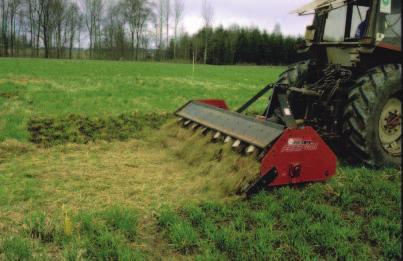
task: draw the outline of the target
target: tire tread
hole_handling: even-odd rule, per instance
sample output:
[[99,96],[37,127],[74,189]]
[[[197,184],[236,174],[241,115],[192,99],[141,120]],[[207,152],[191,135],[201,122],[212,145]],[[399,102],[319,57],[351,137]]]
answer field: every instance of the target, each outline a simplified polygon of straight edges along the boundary
[[383,86],[377,83],[386,81],[401,71],[401,65],[397,64],[391,65],[383,65],[370,70],[356,81],[348,96],[348,100],[344,114],[343,134],[347,143],[347,149],[353,157],[356,160],[370,166],[376,167],[380,167],[381,163],[375,161],[372,156],[371,149],[371,145],[367,138],[368,132],[368,120],[375,101],[370,99],[369,97],[378,97],[378,95],[382,90]]

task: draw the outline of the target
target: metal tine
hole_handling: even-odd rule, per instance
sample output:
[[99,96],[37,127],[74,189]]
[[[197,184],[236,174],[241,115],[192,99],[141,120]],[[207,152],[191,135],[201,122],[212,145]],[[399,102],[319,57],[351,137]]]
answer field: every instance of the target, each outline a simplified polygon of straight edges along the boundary
[[192,122],[189,120],[185,122],[184,125],[185,126],[187,126]]
[[220,132],[216,132],[213,137],[214,142],[215,141],[219,139],[220,138],[222,134]]
[[259,149],[256,149],[255,158],[257,161],[261,161],[260,155],[262,154],[263,150]]
[[263,160],[263,159],[266,155],[268,151],[269,150],[261,150],[257,155],[257,160],[259,161]]
[[177,120],[177,123],[179,123],[185,119],[181,117],[180,116]]
[[193,130],[196,130],[199,126],[199,124],[195,123],[191,126],[192,131]]
[[240,147],[241,143],[241,141],[239,140],[237,140],[233,143],[232,148],[234,148],[235,149]]
[[203,127],[201,130],[201,132],[203,135],[207,135],[207,134],[209,130],[207,127]]
[[232,137],[228,136],[227,136],[224,141],[224,143],[230,143],[232,141]]
[[246,149],[246,151],[245,151],[247,155],[251,155],[252,154],[256,151],[256,147],[252,145],[249,145]]

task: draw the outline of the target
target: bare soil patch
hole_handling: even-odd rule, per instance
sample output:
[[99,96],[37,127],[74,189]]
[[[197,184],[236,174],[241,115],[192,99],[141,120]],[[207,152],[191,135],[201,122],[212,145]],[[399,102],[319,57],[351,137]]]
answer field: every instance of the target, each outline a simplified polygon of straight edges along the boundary
[[127,113],[116,116],[111,116],[104,118],[95,117],[91,118],[87,116],[77,115],[72,115],[57,117],[32,117],[27,124],[27,130],[29,133],[29,140],[33,143],[47,147],[69,143],[86,144],[98,140],[102,140],[111,141],[115,140],[124,141],[130,138],[140,138],[143,130],[147,128],[156,130],[161,127],[168,118],[168,114],[162,114],[150,113],[146,114],[134,113]]

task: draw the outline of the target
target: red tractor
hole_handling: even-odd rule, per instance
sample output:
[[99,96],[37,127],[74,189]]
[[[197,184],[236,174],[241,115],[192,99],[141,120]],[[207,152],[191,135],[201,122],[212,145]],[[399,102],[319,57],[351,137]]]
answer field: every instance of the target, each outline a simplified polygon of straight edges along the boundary
[[[323,181],[334,175],[336,170],[336,158],[326,143],[337,143],[343,145],[345,155],[351,156],[354,160],[373,167],[381,167],[386,166],[399,167],[401,162],[401,101],[402,97],[401,80],[401,0],[317,0],[295,11],[300,15],[315,14],[313,24],[307,27],[304,43],[299,46],[299,51],[307,54],[310,59],[291,66],[280,77],[276,83],[268,85],[254,97],[236,111],[230,111],[223,100],[191,101],[176,112],[183,127],[188,127],[194,130],[200,129],[203,134],[211,133],[212,139],[227,142],[233,142],[233,147],[245,154],[254,154],[261,163],[261,178],[248,189],[250,193],[263,187],[319,181]],[[243,114],[251,105],[271,90],[272,91],[266,110],[257,117],[248,117]]]

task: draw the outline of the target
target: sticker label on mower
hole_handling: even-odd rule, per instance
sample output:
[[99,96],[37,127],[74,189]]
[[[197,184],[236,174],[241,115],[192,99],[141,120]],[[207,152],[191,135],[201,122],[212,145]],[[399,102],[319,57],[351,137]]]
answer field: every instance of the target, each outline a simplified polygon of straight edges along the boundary
[[281,152],[294,152],[309,151],[313,151],[318,149],[319,143],[316,143],[310,140],[306,140],[295,138],[289,138],[287,144],[282,148]]

